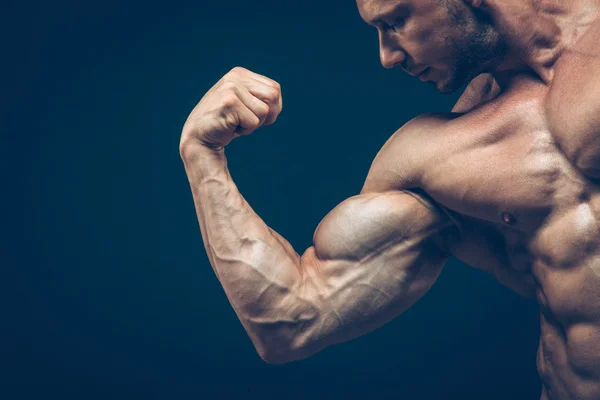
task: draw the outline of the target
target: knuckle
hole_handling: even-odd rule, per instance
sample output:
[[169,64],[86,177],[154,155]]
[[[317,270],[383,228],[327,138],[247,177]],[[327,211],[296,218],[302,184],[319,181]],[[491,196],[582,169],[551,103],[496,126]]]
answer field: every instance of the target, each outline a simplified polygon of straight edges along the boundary
[[235,75],[237,75],[242,74],[247,72],[247,69],[244,68],[240,66],[236,66],[232,68],[230,72],[231,73]]
[[223,96],[222,101],[222,106],[225,108],[232,108],[236,106],[238,104],[239,100],[236,94],[232,92],[229,92]]
[[261,120],[257,117],[252,119],[249,124],[249,128],[253,130],[257,129],[260,125],[261,124]]
[[277,89],[273,87],[269,87],[266,92],[266,96],[267,96],[270,102],[275,102],[279,99],[280,93]]
[[236,84],[234,81],[228,80],[224,80],[223,85],[222,83],[221,89],[224,91],[233,91],[235,90],[237,85]]
[[258,118],[262,120],[266,118],[269,114],[270,109],[269,106],[261,102],[257,108],[257,114]]
[[275,90],[279,93],[281,93],[281,86],[277,81],[273,81],[273,86]]

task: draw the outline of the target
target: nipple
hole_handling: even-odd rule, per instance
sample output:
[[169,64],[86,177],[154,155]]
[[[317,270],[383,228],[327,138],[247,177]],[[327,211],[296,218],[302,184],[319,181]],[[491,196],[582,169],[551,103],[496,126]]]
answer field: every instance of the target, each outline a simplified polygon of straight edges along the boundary
[[516,222],[516,217],[511,213],[507,211],[503,211],[501,215],[501,219],[504,220],[502,221],[508,225],[514,225]]

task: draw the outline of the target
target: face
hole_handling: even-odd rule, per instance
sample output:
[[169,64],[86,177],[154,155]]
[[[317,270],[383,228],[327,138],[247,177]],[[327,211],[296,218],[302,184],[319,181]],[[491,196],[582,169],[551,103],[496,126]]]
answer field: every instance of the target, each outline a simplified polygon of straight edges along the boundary
[[440,92],[451,93],[481,73],[490,69],[501,62],[506,53],[505,47],[498,34],[481,15],[462,0],[356,0],[362,19],[378,29],[381,63],[386,69],[398,66],[413,76],[417,76],[423,81],[432,81]]

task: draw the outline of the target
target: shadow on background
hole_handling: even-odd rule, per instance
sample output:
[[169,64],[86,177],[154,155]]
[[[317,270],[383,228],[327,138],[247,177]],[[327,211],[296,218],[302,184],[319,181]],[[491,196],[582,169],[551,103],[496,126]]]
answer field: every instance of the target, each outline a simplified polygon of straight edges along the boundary
[[310,245],[314,228],[327,212],[344,199],[359,192],[374,155],[390,135],[412,117],[425,112],[449,110],[459,94],[444,96],[397,69],[386,71],[379,64],[376,31],[362,22],[353,1],[247,1],[93,2],[36,2],[10,8],[2,33],[6,42],[2,172],[7,229],[3,229],[6,317],[1,328],[2,364],[0,395],[3,399],[48,398],[74,399],[203,398],[279,399],[283,398],[538,399],[540,386],[535,368],[538,329],[536,305],[503,288],[489,276],[451,259],[434,288],[408,312],[379,330],[354,341],[330,348],[312,358],[282,366],[269,366],[259,358],[229,304],[206,258],[185,171],[178,155],[179,134],[186,117],[207,90],[232,67],[240,65],[281,82],[285,107],[276,124],[236,141],[227,148],[230,169],[239,188],[258,214],[301,252]]

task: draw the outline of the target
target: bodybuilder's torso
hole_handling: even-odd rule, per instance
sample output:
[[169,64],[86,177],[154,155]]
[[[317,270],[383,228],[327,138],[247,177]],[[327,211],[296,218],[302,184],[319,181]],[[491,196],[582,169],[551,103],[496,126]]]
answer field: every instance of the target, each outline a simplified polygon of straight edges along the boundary
[[600,399],[600,184],[576,167],[565,151],[570,136],[581,137],[581,129],[588,130],[587,134],[600,135],[600,56],[591,57],[585,52],[600,41],[600,28],[596,27],[578,42],[578,48],[563,54],[556,67],[551,85],[544,84],[534,76],[523,74],[510,77],[508,84],[496,98],[464,114],[448,114],[423,117],[411,122],[413,129],[400,130],[386,145],[395,159],[390,177],[398,182],[396,189],[424,190],[457,223],[451,231],[443,232],[443,241],[449,252],[470,265],[490,271],[502,282],[522,294],[535,297],[540,305],[541,333],[537,364],[544,387],[542,399]]

